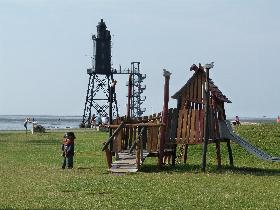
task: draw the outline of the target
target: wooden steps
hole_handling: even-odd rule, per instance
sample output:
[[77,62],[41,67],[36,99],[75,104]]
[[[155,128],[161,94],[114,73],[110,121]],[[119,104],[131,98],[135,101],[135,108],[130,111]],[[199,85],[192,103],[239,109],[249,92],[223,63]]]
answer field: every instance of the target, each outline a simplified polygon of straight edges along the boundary
[[[129,151],[124,151],[120,153],[118,153],[118,160],[117,160],[112,163],[112,167],[109,170],[110,172],[115,173],[133,173],[138,171],[136,163],[136,155],[135,153],[129,154]],[[149,154],[147,151],[143,151],[143,161],[140,162],[141,166],[145,159]]]

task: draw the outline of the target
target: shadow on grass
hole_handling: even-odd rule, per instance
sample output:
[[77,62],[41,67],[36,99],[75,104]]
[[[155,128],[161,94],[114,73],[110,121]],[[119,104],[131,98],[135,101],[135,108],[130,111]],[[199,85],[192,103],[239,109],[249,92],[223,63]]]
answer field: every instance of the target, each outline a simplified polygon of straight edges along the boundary
[[232,171],[234,173],[245,174],[249,174],[257,176],[279,176],[280,174],[280,169],[265,169],[261,168],[245,167],[234,167],[232,168],[228,167],[224,167],[224,170],[227,171]]
[[[250,174],[256,176],[279,176],[280,174],[280,169],[265,169],[261,168],[243,167],[237,167],[223,166],[219,168],[218,169],[216,165],[210,165],[210,164],[207,166],[206,173],[220,174],[227,173],[246,174]],[[156,173],[163,172],[172,174],[173,173],[187,173],[185,172],[194,173],[203,173],[201,169],[201,165],[195,164],[179,164],[174,166],[170,165],[162,166],[164,167],[160,168],[156,165],[146,165],[144,164],[141,168],[140,172],[149,173]]]

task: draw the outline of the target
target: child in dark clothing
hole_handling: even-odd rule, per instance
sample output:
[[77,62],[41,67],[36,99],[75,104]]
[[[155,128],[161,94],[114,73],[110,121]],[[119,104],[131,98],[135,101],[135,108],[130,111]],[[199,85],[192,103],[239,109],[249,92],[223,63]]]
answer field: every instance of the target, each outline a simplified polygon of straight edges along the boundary
[[65,169],[66,166],[68,169],[72,169],[73,168],[73,164],[74,148],[74,139],[76,138],[73,132],[68,132],[64,134],[64,136],[63,143],[61,147],[62,153],[63,158],[64,156],[62,167],[62,169]]

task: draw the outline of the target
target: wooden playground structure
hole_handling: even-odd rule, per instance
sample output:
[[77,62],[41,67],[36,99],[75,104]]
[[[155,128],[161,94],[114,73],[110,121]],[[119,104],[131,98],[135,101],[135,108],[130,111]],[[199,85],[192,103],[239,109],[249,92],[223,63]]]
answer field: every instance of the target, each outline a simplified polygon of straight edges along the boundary
[[[219,89],[209,77],[209,68],[202,67],[199,63],[199,67],[192,65],[190,69],[194,74],[181,89],[171,97],[177,100],[177,108],[168,109],[169,93],[169,82],[171,73],[164,70],[163,75],[165,79],[164,88],[164,99],[163,110],[161,113],[150,116],[133,119],[130,118],[128,112],[127,116],[115,119],[109,126],[111,130],[111,135],[103,147],[103,151],[105,151],[109,170],[113,172],[136,172],[140,167],[146,157],[157,157],[159,166],[165,163],[166,159],[171,159],[172,164],[175,164],[177,156],[177,146],[181,145],[181,157],[184,163],[186,163],[188,150],[189,146],[199,144],[203,145],[202,169],[205,170],[207,146],[210,142],[216,144],[217,166],[221,166],[220,142],[226,142],[229,155],[230,165],[233,165],[233,160],[230,140],[221,139],[219,127],[219,120],[225,120],[226,118],[224,107],[224,103],[232,103]],[[115,155],[115,161],[112,160]]]
[[[226,118],[224,103],[232,103],[219,89],[209,77],[209,71],[213,66],[213,62],[204,66],[193,64],[190,69],[194,74],[181,89],[171,97],[177,100],[177,108],[168,108],[169,96],[169,82],[171,73],[165,70],[163,74],[165,79],[164,86],[164,99],[162,112],[151,116],[132,119],[128,111],[125,117],[115,119],[109,126],[111,135],[108,140],[104,145],[103,149],[106,153],[108,167],[111,172],[134,172],[138,171],[146,157],[157,157],[159,167],[171,159],[172,165],[175,165],[177,159],[181,158],[182,163],[186,163],[188,151],[190,145],[202,145],[203,147],[201,166],[205,172],[206,164],[207,145],[211,143],[215,144],[216,152],[217,166],[221,167],[221,142],[225,142],[227,146],[230,166],[233,166],[233,158],[231,146],[231,141],[236,143],[248,152],[265,161],[280,162],[280,157],[275,157],[252,145],[246,140],[236,134],[233,130],[230,122]],[[115,156],[115,160],[113,163],[113,156]],[[131,92],[129,87],[128,93]]]

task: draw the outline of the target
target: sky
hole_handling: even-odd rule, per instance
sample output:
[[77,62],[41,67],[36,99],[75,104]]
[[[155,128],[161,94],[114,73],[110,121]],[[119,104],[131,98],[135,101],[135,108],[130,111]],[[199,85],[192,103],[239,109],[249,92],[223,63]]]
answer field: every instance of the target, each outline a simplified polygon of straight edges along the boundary
[[[210,71],[210,76],[218,87],[233,103],[226,105],[226,111],[228,118],[237,115],[241,117],[277,117],[280,113],[280,97],[278,92],[280,81],[279,60],[280,38],[280,0],[256,0],[252,1],[232,0],[81,0],[0,0],[0,115],[18,114],[23,115],[82,115],[85,101],[88,78],[86,69],[91,67],[92,45],[91,35],[96,33],[96,26],[102,17],[111,33],[112,37],[112,63],[114,68],[129,68],[132,61],[140,61],[140,71],[148,76],[144,82],[148,88],[142,95],[148,97],[143,105],[147,110],[146,114],[161,111],[163,106],[163,68],[172,73],[170,80],[170,96],[178,91],[194,73],[189,71],[189,67],[193,64],[214,62],[215,66]],[[125,113],[127,89],[126,84],[127,76],[117,77],[117,98],[121,114]],[[175,99],[170,99],[169,107],[176,107]]]

